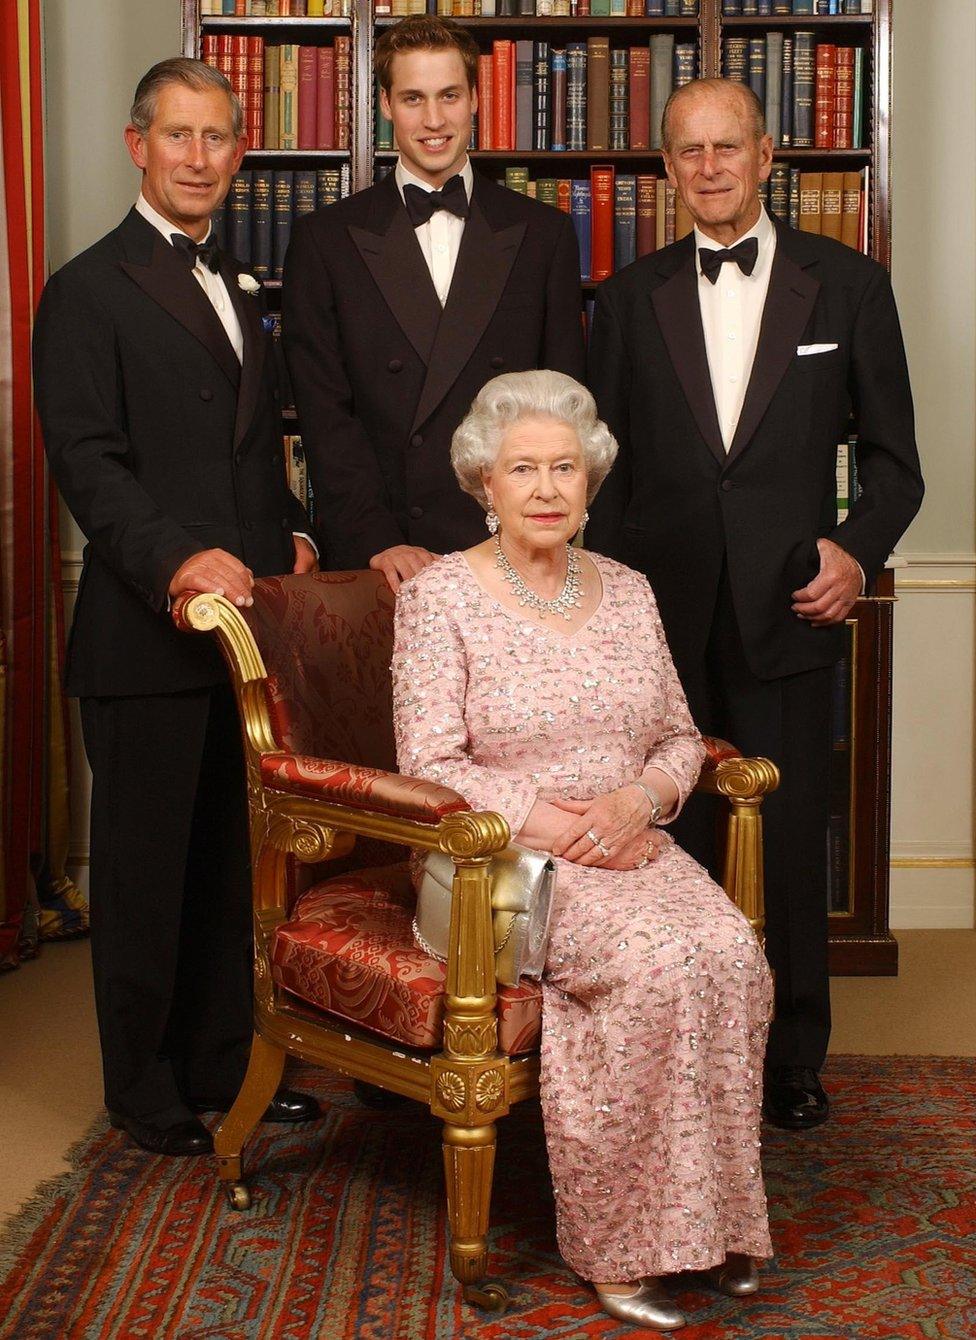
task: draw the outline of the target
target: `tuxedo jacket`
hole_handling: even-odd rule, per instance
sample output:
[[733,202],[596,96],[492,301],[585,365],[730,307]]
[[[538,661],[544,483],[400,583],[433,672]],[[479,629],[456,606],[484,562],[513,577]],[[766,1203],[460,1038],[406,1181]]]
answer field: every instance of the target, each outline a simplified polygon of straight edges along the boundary
[[407,542],[440,553],[474,544],[485,536],[483,510],[460,490],[449,462],[451,436],[483,384],[502,372],[549,367],[582,379],[586,368],[581,323],[578,248],[569,216],[489,181],[475,171],[471,204],[446,305],[441,308],[422,252],[392,173],[374,186],[295,223],[284,271],[283,335],[316,506],[316,524],[331,567],[362,568],[375,553]]
[[[702,663],[723,564],[727,564],[735,610],[748,662],[758,678],[771,679],[830,664],[844,652],[844,627],[815,628],[791,612],[792,595],[819,571],[818,538],[828,537],[853,555],[871,583],[919,507],[923,489],[914,432],[913,408],[904,348],[889,278],[882,266],[838,242],[777,225],[777,243],[752,371],[730,451],[723,447],[710,379],[699,301],[693,236],[639,260],[602,284],[597,295],[589,374],[599,411],[619,441],[619,458],[592,507],[587,543],[645,572],[653,584],[679,674]],[[852,409],[858,433],[857,470],[862,493],[839,526],[836,514],[836,448],[847,439]]]
[[259,576],[291,571],[294,563],[293,531],[308,530],[304,511],[287,488],[272,354],[258,299],[242,293],[236,279],[243,267],[224,257],[220,268],[245,337],[242,366],[215,311],[186,262],[134,208],[117,228],[54,274],[41,295],[34,340],[36,397],[48,456],[60,491],[87,541],[67,653],[66,686],[73,695],[147,695],[204,687],[226,677],[211,640],[178,633],[168,615],[168,585],[177,568],[194,553],[217,546],[237,556]]

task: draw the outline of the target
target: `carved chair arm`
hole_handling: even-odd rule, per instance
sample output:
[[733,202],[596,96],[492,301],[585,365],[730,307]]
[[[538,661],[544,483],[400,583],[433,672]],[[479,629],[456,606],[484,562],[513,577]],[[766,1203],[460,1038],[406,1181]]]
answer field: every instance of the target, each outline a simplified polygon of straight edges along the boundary
[[260,758],[261,781],[267,789],[401,819],[436,824],[447,815],[471,809],[466,801],[452,790],[432,782],[371,768],[305,755],[277,751],[262,754]]

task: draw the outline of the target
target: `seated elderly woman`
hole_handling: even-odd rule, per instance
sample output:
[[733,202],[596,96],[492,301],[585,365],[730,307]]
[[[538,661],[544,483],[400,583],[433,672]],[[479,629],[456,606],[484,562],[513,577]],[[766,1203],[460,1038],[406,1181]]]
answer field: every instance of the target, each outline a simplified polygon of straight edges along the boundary
[[743,1295],[757,1288],[755,1260],[771,1254],[758,1144],[762,1064],[770,1002],[770,973],[750,927],[722,890],[659,826],[676,816],[696,780],[705,753],[671,661],[652,592],[642,575],[570,544],[617,451],[588,391],[564,374],[536,371],[498,376],[484,387],[452,440],[452,459],[461,487],[486,507],[490,538],[466,552],[445,555],[402,586],[398,597],[393,671],[398,758],[402,771],[451,786],[475,808],[501,812],[518,842],[557,857],[556,888],[543,990],[542,1101],[562,1256],[579,1275],[592,1282],[606,1312],[654,1330],[675,1330],[686,1320],[660,1278],[684,1270],[706,1271],[715,1288]]

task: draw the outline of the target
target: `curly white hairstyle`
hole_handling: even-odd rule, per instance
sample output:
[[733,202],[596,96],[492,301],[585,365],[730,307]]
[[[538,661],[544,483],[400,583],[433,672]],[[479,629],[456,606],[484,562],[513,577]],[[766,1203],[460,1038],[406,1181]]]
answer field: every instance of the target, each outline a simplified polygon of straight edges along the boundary
[[452,438],[451,462],[461,488],[487,509],[488,505],[481,472],[490,473],[497,459],[503,437],[514,424],[532,418],[549,418],[566,424],[573,429],[581,445],[587,474],[587,502],[591,502],[609,472],[617,454],[617,442],[604,422],[597,418],[595,401],[587,389],[568,375],[550,370],[536,370],[503,374],[489,381],[482,388]]

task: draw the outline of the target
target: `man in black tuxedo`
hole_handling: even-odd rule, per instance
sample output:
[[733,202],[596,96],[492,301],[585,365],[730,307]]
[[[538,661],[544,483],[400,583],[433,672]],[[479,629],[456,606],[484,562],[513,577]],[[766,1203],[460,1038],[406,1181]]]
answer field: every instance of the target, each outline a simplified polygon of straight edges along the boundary
[[[626,268],[598,290],[589,379],[601,412],[620,442],[620,455],[592,510],[588,542],[646,572],[655,590],[673,655],[698,726],[780,764],[783,784],[764,806],[767,951],[776,975],[776,1009],[766,1061],[766,1114],[776,1124],[799,1129],[826,1120],[829,1105],[818,1076],[826,1053],[830,1024],[827,958],[827,849],[831,666],[845,651],[844,619],[918,509],[922,491],[907,367],[889,276],[876,262],[832,240],[775,224],[760,206],[756,190],[771,172],[772,148],[759,102],[748,88],[728,81],[702,79],[673,94],[664,117],[664,156],[668,175],[696,222],[693,235]],[[847,440],[851,410],[856,414],[861,495],[838,526],[835,481],[836,443]],[[694,854],[714,869],[714,815],[693,804],[677,836]]]
[[283,335],[327,564],[333,568],[378,567],[394,589],[443,551],[471,546],[484,536],[483,510],[459,490],[448,459],[452,434],[484,382],[505,371],[549,367],[581,379],[584,373],[578,247],[568,216],[494,183],[472,169],[467,154],[472,114],[477,108],[477,47],[462,26],[434,16],[416,16],[390,27],[376,45],[376,65],[383,110],[392,120],[400,158],[394,172],[371,188],[296,222],[284,271]]
[[[223,199],[245,149],[240,106],[223,76],[200,62],[178,58],[154,66],[138,85],[125,143],[143,178],[139,201],[118,227],[51,277],[41,298],[34,345],[37,400],[50,464],[65,500],[87,539],[67,658],[67,689],[80,698],[83,732],[92,774],[90,865],[93,965],[107,1104],[112,1122],[145,1149],[171,1155],[212,1151],[212,1137],[194,1113],[229,1107],[244,1076],[251,1033],[249,843],[239,725],[225,670],[214,645],[175,631],[169,603],[185,591],[218,591],[239,605],[249,604],[253,576],[311,569],[316,563],[305,516],[286,485],[272,356],[250,275],[210,243],[211,214]],[[318,1114],[313,1100],[281,1089],[266,1114],[269,1120],[301,1120]]]

